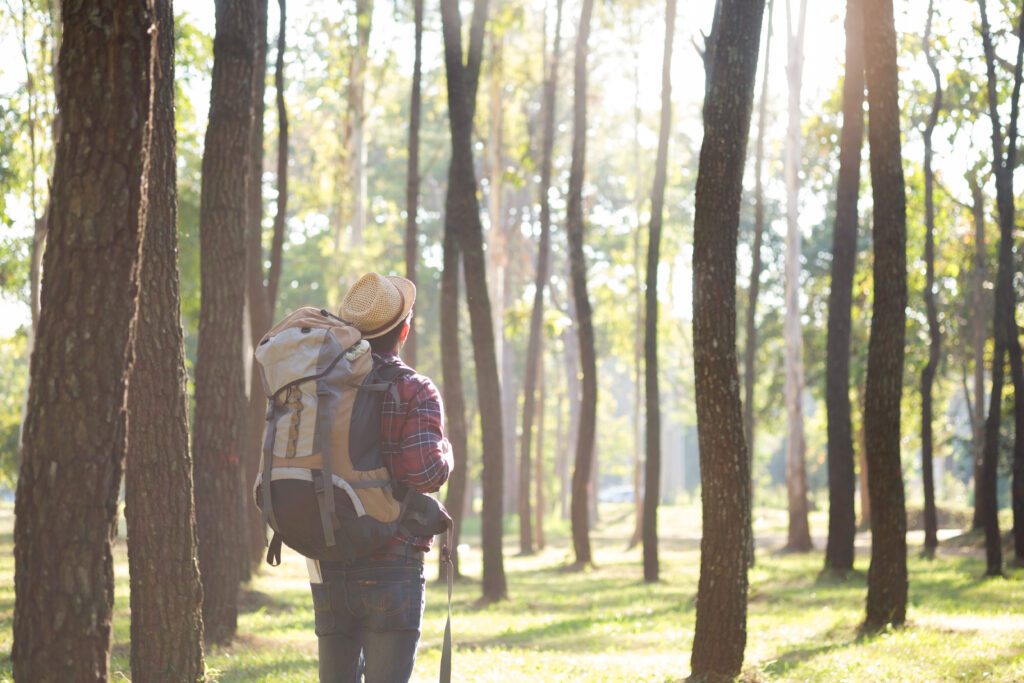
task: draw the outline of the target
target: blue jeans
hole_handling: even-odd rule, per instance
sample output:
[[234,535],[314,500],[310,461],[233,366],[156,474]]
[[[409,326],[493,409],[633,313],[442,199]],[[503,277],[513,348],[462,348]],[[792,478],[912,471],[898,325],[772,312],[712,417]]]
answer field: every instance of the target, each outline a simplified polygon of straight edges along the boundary
[[412,675],[425,601],[422,561],[396,558],[387,560],[358,560],[344,567],[321,563],[322,584],[311,583],[315,617],[315,630],[318,637],[319,663],[319,679],[321,683],[358,683],[365,675],[365,683],[406,683]]

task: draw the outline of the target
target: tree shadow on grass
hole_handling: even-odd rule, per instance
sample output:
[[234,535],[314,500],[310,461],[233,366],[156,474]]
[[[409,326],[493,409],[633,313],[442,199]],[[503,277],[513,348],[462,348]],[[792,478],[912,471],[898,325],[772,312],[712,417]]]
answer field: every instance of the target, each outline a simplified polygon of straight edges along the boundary
[[281,614],[293,612],[296,608],[295,603],[290,601],[275,597],[260,591],[242,588],[238,593],[238,614],[252,613],[262,610],[268,614]]

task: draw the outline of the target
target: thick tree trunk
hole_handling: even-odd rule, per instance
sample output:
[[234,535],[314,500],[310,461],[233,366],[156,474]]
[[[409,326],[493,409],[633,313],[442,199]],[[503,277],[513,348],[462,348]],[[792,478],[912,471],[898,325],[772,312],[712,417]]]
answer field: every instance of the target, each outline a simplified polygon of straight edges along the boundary
[[747,567],[747,538],[750,512],[749,461],[744,438],[736,353],[736,253],[743,177],[764,8],[764,0],[721,0],[717,40],[731,50],[716,52],[712,68],[713,76],[704,109],[705,133],[700,156],[694,226],[693,332],[695,385],[701,472],[703,529],[695,631],[691,663],[694,678],[734,677],[740,673],[746,641]]
[[790,0],[787,0],[788,50],[789,116],[786,139],[785,172],[787,195],[787,223],[785,269],[785,305],[784,326],[785,352],[785,399],[787,411],[786,476],[789,520],[786,550],[807,551],[813,548],[809,532],[803,413],[804,369],[802,356],[803,346],[801,325],[800,288],[801,236],[799,222],[799,172],[802,143],[800,98],[802,86],[803,55],[806,9],[806,0],[800,0],[798,24],[794,29]]
[[677,0],[666,0],[664,41],[662,71],[661,113],[658,148],[651,202],[651,221],[646,270],[646,286],[644,352],[645,357],[646,443],[642,532],[644,579],[647,583],[659,581],[657,512],[660,495],[661,443],[660,403],[658,380],[658,349],[657,326],[658,322],[657,273],[660,256],[660,248],[667,174],[668,148],[672,117],[672,92],[671,71]]
[[921,376],[922,425],[921,423],[923,493],[924,497],[924,525],[925,535],[923,552],[926,557],[933,557],[938,544],[934,484],[933,449],[933,404],[932,389],[940,361],[941,335],[935,298],[934,235],[935,212],[934,201],[934,172],[932,166],[933,152],[932,139],[942,105],[942,91],[940,75],[931,50],[931,33],[934,10],[934,1],[930,0],[924,40],[925,56],[935,83],[933,105],[924,134],[925,223],[926,231],[925,250],[926,282],[924,296],[926,305],[929,336],[929,349],[928,360]]
[[483,29],[486,22],[488,0],[475,0],[468,63],[463,64],[461,41],[461,17],[456,0],[441,0],[452,152],[445,209],[446,228],[456,232],[461,246],[474,353],[483,446],[483,506],[481,531],[483,555],[482,600],[486,602],[504,599],[507,595],[502,549],[502,510],[504,447],[501,392],[498,372],[493,321],[487,286],[483,234],[472,153],[472,129],[475,110],[474,104],[483,45]]
[[188,427],[188,411],[177,263],[176,186],[176,146],[174,104],[174,25],[170,0],[153,2],[152,57],[150,69],[150,115],[147,138],[149,150],[143,233],[138,266],[139,288],[133,330],[133,356],[126,393],[128,448],[126,463],[125,504],[130,575],[131,637],[131,670],[134,680],[173,683],[204,680],[202,604],[202,588],[196,556],[196,533]]
[[203,158],[200,222],[202,300],[196,366],[194,454],[194,476],[200,564],[204,591],[203,614],[206,641],[216,643],[229,641],[236,631],[239,572],[240,536],[245,528],[240,517],[241,477],[238,451],[245,412],[243,346],[243,317],[246,267],[245,250],[251,170],[249,159],[253,119],[252,88],[256,48],[256,6],[254,0],[227,0],[217,4],[210,114]]
[[572,481],[571,524],[576,566],[582,567],[593,562],[589,536],[588,490],[593,468],[596,422],[597,388],[595,346],[591,306],[587,291],[586,263],[583,249],[585,225],[582,201],[582,190],[585,171],[587,67],[587,46],[594,0],[583,0],[575,53],[574,98],[574,128],[567,208],[567,227],[572,288],[575,303],[582,375],[582,388],[579,427]]
[[986,302],[985,285],[987,266],[987,250],[985,242],[985,221],[984,194],[979,176],[975,175],[968,178],[972,194],[972,217],[975,229],[975,246],[972,276],[973,303],[971,315],[973,336],[972,343],[974,371],[972,437],[974,506],[971,529],[982,529],[984,525],[982,516],[984,492],[982,469],[985,433],[985,368],[984,350],[988,333],[989,307]]
[[145,137],[149,101],[150,15],[143,3],[120,1],[102,4],[67,3],[63,8],[63,38],[58,67],[61,88],[57,99],[63,125],[56,147],[44,272],[15,509],[15,595],[12,660],[16,681],[107,681],[114,583],[111,543],[116,530],[117,503],[125,452],[125,378],[137,286],[135,270],[145,209],[143,200]]
[[[256,0],[256,35],[252,93],[253,121],[250,135],[247,227],[245,236],[248,326],[250,337],[245,351],[249,357],[262,337],[272,326],[272,316],[263,281],[262,223],[263,213],[262,176],[264,164],[264,128],[267,52],[267,19],[268,0]],[[241,538],[244,549],[239,569],[241,581],[248,581],[253,571],[259,567],[265,544],[265,534],[259,510],[245,493],[254,481],[258,473],[264,429],[266,425],[266,399],[255,363],[250,363],[251,367],[245,431],[239,452],[243,461],[241,491],[241,513],[247,528],[247,534]]]
[[[519,504],[521,554],[533,553],[533,541],[531,534],[529,482],[533,417],[537,410],[535,388],[542,370],[542,328],[546,285],[549,278],[551,250],[551,209],[549,196],[551,187],[556,108],[557,79],[560,60],[561,25],[563,1],[557,0],[555,30],[552,54],[543,89],[543,124],[539,195],[541,232],[537,258],[534,299],[531,315],[524,389],[523,418],[521,440]],[[538,477],[538,518],[542,516],[540,482]],[[538,449],[538,460],[543,456]]]
[[[421,93],[422,73],[422,51],[424,0],[413,0],[414,8],[414,66],[410,100],[410,115],[406,185],[406,211],[405,260],[406,278],[417,284],[418,242],[418,227],[417,223],[420,180],[419,161],[419,139],[422,99]],[[403,347],[403,357],[410,366],[415,367],[417,351],[417,337],[414,324]]]
[[828,441],[829,525],[824,567],[834,573],[843,574],[853,569],[856,522],[854,507],[855,484],[853,439],[850,394],[850,358],[853,279],[856,265],[861,155],[864,127],[864,57],[862,0],[847,0],[846,21],[846,58],[843,91],[843,122],[833,244],[827,339],[826,398]]
[[866,83],[868,92],[870,160],[874,214],[874,295],[868,361],[864,417],[872,515],[872,541],[865,629],[874,630],[904,624],[907,604],[906,516],[900,455],[901,396],[903,379],[907,293],[906,258],[906,216],[899,122],[897,55],[892,0],[864,0],[864,20]]
[[[765,221],[765,203],[763,182],[765,147],[765,136],[769,87],[770,61],[773,32],[772,23],[774,0],[769,0],[767,12],[768,22],[760,100],[758,110],[758,135],[756,143],[755,176],[755,216],[751,274],[750,276],[745,324],[744,370],[743,374],[744,392],[743,406],[744,432],[750,460],[751,479],[749,483],[752,508],[754,491],[752,471],[755,448],[754,390],[756,381],[757,324],[756,318],[762,268],[762,252]],[[748,565],[753,566],[755,562],[755,545],[752,524],[754,519],[751,514],[751,526],[748,532]]]
[[994,349],[992,361],[992,383],[989,410],[986,422],[982,468],[983,495],[980,502],[986,542],[986,575],[1002,576],[1002,543],[999,529],[997,492],[999,444],[1005,357],[1011,345],[1017,345],[1017,350],[1010,351],[1011,359],[1019,350],[1014,310],[1013,275],[1014,271],[1013,240],[1015,216],[1013,174],[1016,167],[1019,103],[1024,55],[1024,13],[1020,18],[1018,28],[1018,45],[1005,156],[1003,149],[1003,131],[999,121],[995,58],[992,44],[985,0],[979,0],[982,23],[982,34],[988,78],[987,86],[990,117],[992,123],[993,171],[996,181],[997,201],[1000,229],[999,262],[996,280],[994,314]]

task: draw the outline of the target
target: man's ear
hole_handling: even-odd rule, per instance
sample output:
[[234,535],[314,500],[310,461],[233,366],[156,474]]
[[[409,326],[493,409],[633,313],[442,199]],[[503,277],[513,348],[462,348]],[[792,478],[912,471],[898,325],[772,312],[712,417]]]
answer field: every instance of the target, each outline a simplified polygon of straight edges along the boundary
[[402,325],[402,329],[399,335],[399,343],[404,344],[410,332],[410,323],[406,320]]

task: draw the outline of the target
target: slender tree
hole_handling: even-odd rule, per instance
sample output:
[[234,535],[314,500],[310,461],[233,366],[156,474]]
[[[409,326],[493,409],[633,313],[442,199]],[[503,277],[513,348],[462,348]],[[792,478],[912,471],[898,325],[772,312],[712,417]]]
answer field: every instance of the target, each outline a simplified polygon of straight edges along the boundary
[[664,199],[667,174],[668,148],[672,117],[672,99],[671,69],[677,0],[666,0],[662,76],[661,113],[659,140],[651,202],[651,224],[647,258],[644,351],[645,355],[646,443],[645,475],[642,530],[644,581],[655,582],[659,579],[657,516],[660,488],[661,448],[661,433],[658,379],[658,354],[657,323],[658,319],[657,276],[664,209]]
[[986,420],[982,472],[981,518],[985,529],[987,576],[1002,575],[1002,545],[998,523],[997,470],[1005,359],[1008,351],[1013,365],[1019,366],[1019,342],[1014,310],[1013,275],[1014,271],[1013,236],[1015,217],[1013,174],[1016,167],[1019,103],[1024,55],[1024,12],[1020,17],[1017,36],[1018,42],[1009,122],[1004,152],[1003,130],[999,118],[995,58],[985,0],[980,0],[982,38],[987,70],[989,111],[992,124],[993,168],[996,184],[1000,235],[999,258],[996,280],[994,315],[994,350],[992,360],[992,382],[988,415]]
[[363,235],[366,225],[366,158],[367,148],[365,136],[366,104],[366,78],[374,4],[373,0],[355,0],[355,41],[351,48],[348,74],[346,118],[347,166],[351,206],[350,225],[352,246],[360,246],[363,242]]
[[887,624],[902,625],[905,619],[908,588],[906,558],[906,516],[900,455],[900,404],[903,379],[907,293],[906,270],[906,216],[899,122],[897,55],[892,0],[864,0],[865,71],[869,112],[869,135],[874,227],[873,304],[869,345],[864,418],[872,515],[871,520],[872,539],[865,628],[869,630],[884,628]]
[[926,28],[923,42],[926,60],[934,80],[935,90],[932,107],[924,133],[925,227],[925,252],[926,280],[924,296],[927,313],[929,337],[928,360],[921,374],[922,423],[921,428],[922,452],[922,472],[924,503],[924,520],[925,536],[923,554],[927,557],[933,557],[938,544],[934,484],[933,449],[933,404],[932,389],[940,360],[941,346],[941,335],[935,298],[934,231],[935,216],[934,197],[933,145],[932,139],[942,105],[942,89],[940,76],[931,47],[931,42],[934,13],[934,1],[929,0]]
[[[406,277],[415,284],[417,283],[418,239],[418,207],[420,186],[419,153],[420,143],[419,139],[422,102],[422,51],[424,0],[413,0],[414,10],[414,65],[410,99],[410,115],[406,185],[406,208],[405,263]],[[415,367],[416,363],[417,339],[414,329],[411,329],[403,348],[403,357],[409,365]]]
[[[748,448],[752,475],[755,444],[754,392],[756,379],[755,366],[758,340],[756,318],[763,265],[762,258],[763,239],[765,223],[765,204],[763,179],[765,150],[765,133],[767,125],[767,104],[769,93],[770,58],[773,33],[772,23],[774,0],[768,0],[767,19],[767,35],[764,53],[760,101],[758,108],[758,135],[756,143],[755,176],[755,215],[751,273],[749,284],[745,326],[744,370],[743,374],[744,390],[743,408],[745,440]],[[751,515],[751,526],[749,533],[748,563],[753,566],[755,559],[754,540]],[[750,481],[751,503],[753,507],[753,474]]]
[[[551,249],[551,212],[550,197],[556,111],[556,98],[561,49],[561,27],[563,0],[557,0],[554,41],[543,90],[543,123],[540,184],[539,189],[541,234],[538,248],[534,296],[526,358],[527,362],[524,383],[524,397],[519,481],[520,551],[524,554],[533,553],[530,500],[531,445],[536,398],[536,387],[542,363],[542,328],[546,285],[549,278]],[[538,489],[538,517],[541,494]]]
[[203,158],[200,221],[201,268],[201,307],[195,378],[194,477],[200,565],[204,591],[203,614],[206,641],[216,643],[229,641],[236,631],[242,523],[240,516],[241,478],[238,452],[244,411],[243,316],[246,275],[245,248],[251,168],[252,86],[256,57],[256,0],[225,0],[217,4],[210,111]]
[[801,0],[795,28],[791,0],[785,0],[788,31],[788,122],[785,149],[785,175],[787,194],[787,230],[786,234],[784,335],[785,345],[785,400],[787,413],[786,476],[789,521],[786,549],[794,551],[807,551],[813,547],[809,531],[803,414],[804,371],[799,279],[802,241],[799,223],[799,172],[802,143],[800,95],[802,89],[803,55],[807,0]]
[[703,529],[695,633],[691,659],[692,675],[698,679],[734,677],[740,673],[746,641],[747,565],[747,538],[750,512],[749,463],[743,429],[736,350],[736,252],[742,187],[765,0],[721,0],[716,42],[730,49],[716,50],[712,65],[709,91],[704,106],[705,133],[700,155],[694,224],[693,329],[695,386],[700,460]]
[[537,413],[536,448],[537,455],[534,462],[535,492],[536,500],[534,520],[536,546],[538,550],[543,550],[546,545],[544,529],[544,522],[546,507],[545,487],[544,446],[546,407],[546,385],[544,367],[543,343],[540,352],[536,409]]
[[985,291],[985,284],[987,269],[987,251],[985,233],[985,199],[979,169],[975,168],[967,174],[972,196],[971,214],[975,230],[974,253],[972,272],[972,308],[971,312],[973,375],[972,445],[973,465],[974,506],[971,529],[982,529],[984,525],[981,512],[984,493],[982,467],[984,451],[985,427],[985,362],[984,353],[986,340],[988,336],[989,308]]
[[589,536],[588,486],[591,479],[595,441],[597,393],[596,362],[591,304],[587,293],[586,266],[583,247],[585,223],[583,214],[582,191],[585,169],[586,134],[587,48],[594,0],[583,0],[581,15],[576,41],[574,75],[574,127],[567,207],[567,227],[572,288],[576,312],[582,382],[580,414],[571,492],[571,524],[576,567],[582,567],[593,562]]
[[856,526],[854,505],[855,487],[854,457],[850,394],[850,356],[853,277],[856,265],[861,156],[864,128],[864,83],[863,0],[847,0],[845,27],[846,31],[846,57],[843,90],[843,123],[833,242],[827,337],[826,400],[828,440],[829,527],[824,566],[833,573],[843,574],[853,569]]
[[483,32],[488,12],[488,0],[475,0],[467,62],[463,62],[460,13],[457,0],[441,0],[442,20],[448,88],[449,119],[452,147],[448,190],[445,203],[445,223],[458,237],[461,247],[473,344],[483,446],[483,494],[482,529],[483,563],[482,600],[486,602],[503,599],[508,594],[502,555],[503,435],[501,391],[498,372],[493,322],[487,285],[483,235],[472,150],[472,132],[475,110],[474,106],[483,48]]
[[125,452],[125,378],[137,286],[135,271],[145,208],[143,200],[145,139],[149,102],[150,16],[144,3],[124,1],[67,3],[62,6],[63,40],[58,67],[60,87],[57,104],[62,116],[61,138],[57,140],[38,326],[30,371],[30,387],[15,509],[15,596],[12,657],[14,678],[20,681],[106,681],[108,677],[114,583],[111,543],[116,530],[117,504]]
[[188,437],[188,412],[177,266],[176,190],[176,145],[174,103],[174,47],[173,14],[170,0],[154,0],[149,7],[152,13],[149,118],[146,143],[149,151],[144,172],[144,226],[138,265],[139,290],[132,335],[133,359],[129,372],[127,395],[128,452],[126,461],[125,510],[128,533],[131,621],[131,669],[134,680],[173,683],[204,680],[201,607],[202,591],[197,560],[191,460]]

